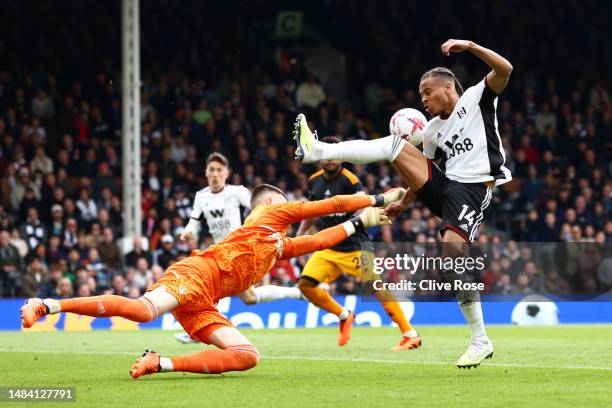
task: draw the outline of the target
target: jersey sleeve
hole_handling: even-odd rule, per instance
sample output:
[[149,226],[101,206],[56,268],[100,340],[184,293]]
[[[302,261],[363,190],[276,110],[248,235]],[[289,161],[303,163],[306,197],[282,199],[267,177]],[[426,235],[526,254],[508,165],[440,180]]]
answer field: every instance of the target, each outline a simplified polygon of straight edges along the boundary
[[278,259],[288,259],[305,254],[329,248],[345,240],[348,236],[345,228],[341,224],[333,227],[323,230],[313,235],[305,235],[294,238],[285,237],[284,241],[283,250]]
[[320,217],[334,213],[353,212],[372,205],[372,200],[370,196],[366,195],[340,195],[323,200],[308,202],[301,201],[283,204],[271,207],[270,211],[268,211],[267,216],[272,217],[274,220],[283,224],[291,224],[296,223],[304,219]]
[[423,143],[423,152],[425,156],[432,160],[435,160],[436,150],[437,147],[434,141],[435,133],[433,126],[429,126],[433,121],[429,121],[424,130]]
[[199,192],[195,195],[194,199],[192,209],[190,216],[190,218],[191,218],[197,221],[201,221],[203,217],[203,211],[202,204],[203,198],[202,194]]
[[487,85],[486,77],[475,85],[467,89],[462,97],[469,99],[474,103],[486,108],[493,108],[493,104],[498,95]]
[[245,187],[241,185],[237,187],[237,195],[240,205],[248,209],[250,209],[250,204],[251,194],[249,190]]

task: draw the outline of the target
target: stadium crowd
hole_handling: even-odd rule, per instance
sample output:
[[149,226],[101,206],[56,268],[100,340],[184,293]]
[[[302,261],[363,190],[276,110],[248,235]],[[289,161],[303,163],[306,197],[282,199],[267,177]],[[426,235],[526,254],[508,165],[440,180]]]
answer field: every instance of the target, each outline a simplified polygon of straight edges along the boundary
[[[6,58],[0,71],[0,297],[68,297],[107,293],[138,297],[174,261],[188,255],[191,249],[212,244],[205,230],[199,241],[183,242],[177,240],[189,216],[194,193],[205,186],[204,161],[208,154],[216,150],[228,156],[233,170],[229,182],[251,188],[262,182],[278,185],[293,200],[305,199],[308,175],[316,169],[294,161],[290,134],[296,113],[305,111],[320,135],[338,135],[345,139],[367,139],[386,135],[385,125],[393,112],[401,107],[420,107],[417,89],[418,75],[431,65],[447,63],[468,86],[486,74],[486,67],[468,55],[443,61],[437,54],[438,41],[410,42],[410,54],[403,45],[414,28],[383,23],[403,16],[395,1],[389,11],[373,2],[358,11],[350,1],[325,2],[331,20],[337,19],[344,35],[329,41],[352,45],[345,49],[351,69],[347,79],[349,98],[334,93],[335,88],[309,73],[300,54],[285,50],[276,54],[272,44],[263,57],[245,56],[211,34],[225,21],[205,25],[196,37],[186,27],[200,27],[194,5],[162,15],[143,4],[142,165],[142,238],[130,239],[131,250],[124,254],[119,244],[122,235],[120,74],[118,10],[103,3],[72,2],[73,8],[64,10],[61,3],[47,2],[25,22],[16,4],[9,5],[0,20],[11,31],[0,47]],[[497,191],[490,220],[482,229],[481,242],[511,242],[490,265],[484,277],[489,293],[529,293],[542,289],[538,275],[512,242],[612,242],[612,105],[608,84],[598,80],[600,73],[571,62],[554,70],[540,69],[555,60],[548,52],[537,53],[529,44],[498,44],[493,34],[477,31],[479,42],[496,48],[513,62],[516,70],[498,106],[499,129],[514,180]],[[435,242],[440,224],[418,201],[391,226],[371,231],[375,241],[391,243],[400,241]],[[387,163],[347,166],[359,176],[368,193],[377,193],[402,182]],[[558,289],[578,284],[578,289],[592,293],[610,290],[612,282],[599,279],[595,267],[585,279],[567,279],[557,270]],[[306,256],[276,267],[267,279],[279,285],[293,285]],[[580,54],[590,52],[573,43],[572,33],[552,33],[543,25],[538,34],[560,37],[561,56],[570,49]],[[330,289],[338,293],[355,293],[355,282],[344,278]],[[475,16],[502,24],[502,12],[481,10]],[[562,14],[551,13],[555,27],[565,27]],[[350,10],[342,23],[338,19],[342,3]],[[94,24],[81,24],[93,10],[97,13]],[[361,32],[358,21],[369,18],[374,22]],[[365,41],[341,41],[353,35]]]

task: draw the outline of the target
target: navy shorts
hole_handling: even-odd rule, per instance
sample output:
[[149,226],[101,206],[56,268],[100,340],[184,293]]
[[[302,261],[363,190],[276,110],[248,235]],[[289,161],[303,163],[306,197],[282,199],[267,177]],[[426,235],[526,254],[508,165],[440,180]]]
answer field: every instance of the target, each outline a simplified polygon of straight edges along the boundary
[[464,238],[468,243],[477,239],[479,226],[489,212],[493,189],[482,183],[462,183],[448,178],[432,161],[428,159],[429,171],[428,180],[416,194],[423,203],[437,216],[443,220],[441,233],[447,229],[451,229]]

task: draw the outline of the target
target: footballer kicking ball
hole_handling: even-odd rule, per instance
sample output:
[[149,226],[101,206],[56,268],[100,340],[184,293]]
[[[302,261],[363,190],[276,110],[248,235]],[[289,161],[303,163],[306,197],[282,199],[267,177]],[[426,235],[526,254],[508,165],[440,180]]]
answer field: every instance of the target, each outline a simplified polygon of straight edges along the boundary
[[410,108],[404,108],[394,113],[389,122],[389,130],[392,136],[393,135],[401,136],[403,139],[416,146],[422,143],[423,139],[423,131],[427,122],[427,120],[423,113],[416,109]]

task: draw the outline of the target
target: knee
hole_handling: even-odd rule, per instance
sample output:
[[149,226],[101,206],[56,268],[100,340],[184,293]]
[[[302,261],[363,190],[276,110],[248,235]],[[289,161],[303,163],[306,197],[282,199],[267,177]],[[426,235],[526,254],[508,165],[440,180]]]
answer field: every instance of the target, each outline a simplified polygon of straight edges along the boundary
[[245,370],[251,369],[257,365],[259,360],[259,355],[256,349],[254,354],[250,353],[245,353],[242,358],[244,362]]
[[133,315],[131,319],[139,323],[146,323],[156,319],[158,314],[155,306],[146,296],[141,296],[140,298],[131,300],[131,302],[135,307]]
[[259,359],[259,355],[258,351],[254,346],[250,345],[243,345],[239,346],[232,346],[227,348],[235,353],[240,362],[239,366],[239,370],[246,370],[250,369],[254,367],[258,364]]
[[318,286],[319,282],[312,278],[302,276],[299,280],[298,285],[298,287],[303,294],[305,292],[304,291]]

